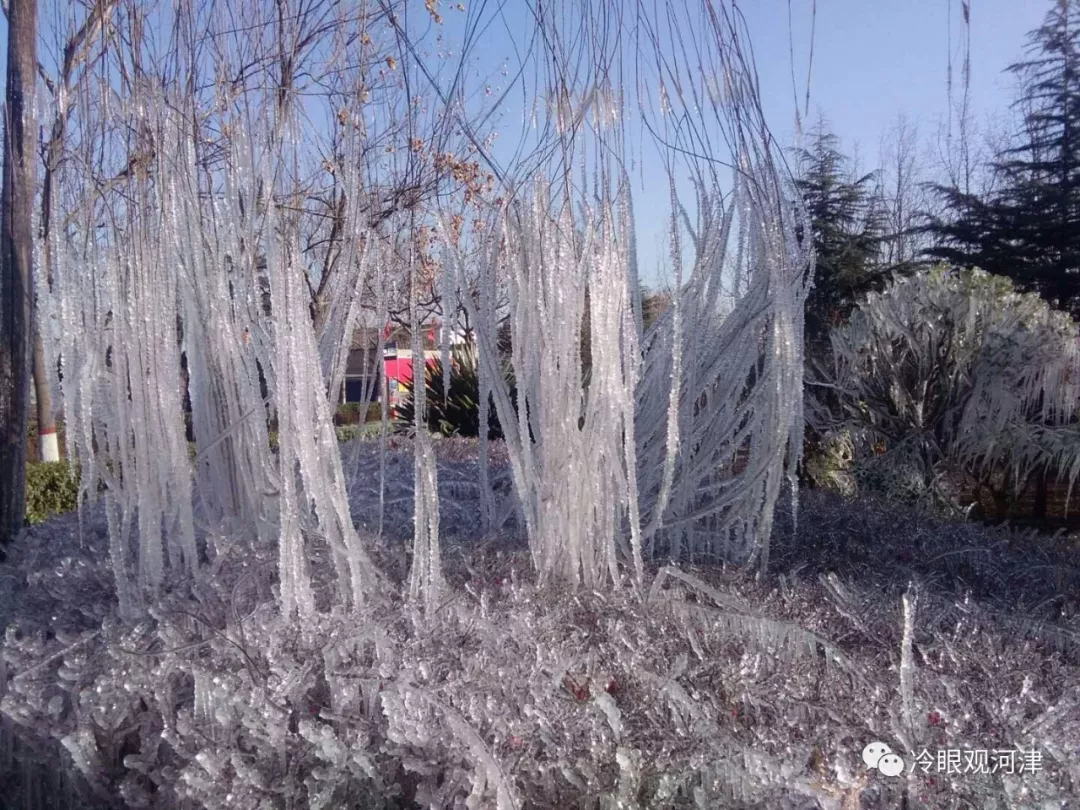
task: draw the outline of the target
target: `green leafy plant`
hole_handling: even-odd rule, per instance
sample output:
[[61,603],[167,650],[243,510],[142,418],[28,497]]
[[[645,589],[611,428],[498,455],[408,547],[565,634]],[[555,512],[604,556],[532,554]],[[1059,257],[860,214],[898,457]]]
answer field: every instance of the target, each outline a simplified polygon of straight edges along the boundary
[[26,506],[25,515],[28,523],[35,524],[40,523],[55,515],[74,510],[78,507],[79,474],[77,470],[69,466],[67,462],[32,462],[26,466]]
[[850,435],[846,432],[839,432],[820,441],[807,440],[804,456],[803,468],[805,477],[810,484],[818,488],[834,491],[844,495],[854,495],[857,490],[856,480],[853,474],[854,448]]
[[377,402],[370,402],[366,404],[361,402],[349,402],[340,404],[336,410],[334,422],[339,427],[359,425],[381,420],[381,404]]
[[336,435],[338,443],[345,443],[351,441],[356,438],[361,434],[362,426],[355,424],[348,424],[346,425],[341,425],[336,428]]
[[[425,375],[426,389],[427,425],[430,432],[447,436],[475,437],[479,436],[479,390],[478,359],[475,348],[468,346],[454,348],[451,353],[450,387],[448,391],[444,391],[444,377],[441,359],[427,365]],[[398,418],[397,431],[402,432],[410,431],[415,423],[412,382],[404,385],[404,402],[397,408]],[[492,440],[502,439],[503,435],[493,402],[489,397],[488,438]],[[508,370],[507,377],[510,382],[510,398],[516,409],[518,393]]]

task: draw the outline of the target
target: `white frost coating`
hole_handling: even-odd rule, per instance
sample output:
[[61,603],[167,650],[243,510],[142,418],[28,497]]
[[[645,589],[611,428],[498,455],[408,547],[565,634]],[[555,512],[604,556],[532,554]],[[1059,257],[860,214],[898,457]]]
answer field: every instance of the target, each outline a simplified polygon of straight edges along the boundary
[[[310,620],[314,616],[315,606],[299,518],[300,504],[297,483],[297,467],[303,467],[302,455],[311,467],[310,449],[302,446],[306,426],[304,420],[311,415],[310,379],[305,379],[302,370],[303,359],[295,332],[295,314],[304,305],[296,300],[300,296],[295,281],[299,268],[290,265],[287,257],[278,256],[276,240],[270,239],[267,246],[267,262],[272,299],[276,305],[273,334],[275,355],[272,365],[275,379],[279,440],[278,457],[281,473],[281,504],[278,549],[281,610],[284,616]],[[338,577],[342,576],[341,554],[335,551],[334,562]],[[319,390],[318,399],[326,401]]]
[[[129,182],[140,213],[106,219],[109,229],[97,227],[97,240],[67,239],[56,246],[55,291],[62,320],[63,396],[73,454],[82,468],[83,498],[95,498],[101,481],[105,485],[113,561],[123,616],[138,613],[141,586],[155,587],[165,577],[166,565],[189,574],[195,572],[194,503],[211,534],[206,552],[214,560],[216,535],[259,544],[279,540],[283,608],[311,615],[315,605],[305,570],[305,536],[327,543],[337,568],[342,604],[360,604],[379,579],[350,520],[341,466],[295,238],[296,227],[268,203],[270,153],[257,160],[244,128],[236,126],[220,170],[218,192],[210,198],[203,193],[193,144],[181,118],[160,101],[127,112],[160,143],[153,172],[159,183],[142,183],[137,174]],[[358,247],[350,257],[354,270],[347,283],[330,291],[335,324],[346,325],[356,316],[355,297],[365,263]],[[181,355],[186,362],[196,448],[194,483],[184,432]],[[277,416],[281,447],[276,459],[269,446],[267,415]]]
[[917,592],[912,582],[902,597],[902,613],[903,617],[902,630],[900,676],[901,706],[905,732],[911,736],[912,745],[919,743],[914,717],[914,681],[915,667],[913,653],[913,641],[915,626],[915,615],[918,598]]
[[457,314],[457,308],[456,285],[451,274],[446,272],[439,272],[437,276],[442,320],[439,335],[439,347],[442,376],[444,405],[449,399],[451,375],[451,355],[450,348],[454,320]]
[[269,541],[276,516],[273,501],[264,494],[274,487],[264,410],[258,379],[257,353],[267,340],[258,282],[257,229],[260,223],[251,205],[255,172],[248,142],[242,136],[233,141],[232,172],[225,177],[223,198],[205,206],[197,200],[198,174],[193,147],[174,122],[168,122],[173,159],[166,176],[169,227],[164,236],[183,272],[181,309],[178,314],[183,323],[183,349],[187,362],[192,428],[198,452],[195,461],[196,494],[204,519],[214,527],[237,532],[238,524],[260,539]]
[[409,580],[409,595],[414,604],[421,608],[426,615],[437,609],[444,587],[442,579],[439,539],[439,497],[435,458],[430,438],[420,435],[415,444],[414,473],[414,532],[413,557]]
[[[675,275],[675,293],[672,300],[671,315],[672,332],[671,349],[671,370],[666,417],[665,451],[662,478],[656,504],[653,508],[651,521],[644,531],[646,536],[651,538],[663,525],[663,515],[669,502],[679,447],[679,401],[683,382],[682,367],[683,345],[682,311],[683,287],[683,260],[681,248],[681,236],[675,218],[675,209],[679,205],[673,181],[670,188],[673,211],[672,215],[671,242],[672,261]],[[677,549],[673,556],[678,556]]]
[[46,462],[58,462],[62,459],[60,458],[58,438],[56,432],[44,434],[39,434],[38,441],[39,440],[41,461]]
[[[1080,471],[1080,450],[1075,421],[1080,394],[1080,331],[1067,313],[1053,310],[1036,294],[1018,294],[1007,280],[978,271],[957,271],[935,268],[897,282],[863,301],[846,324],[832,333],[833,367],[819,371],[818,380],[839,392],[841,408],[820,397],[810,397],[811,418],[817,429],[847,429],[860,447],[889,436],[889,450],[878,463],[892,468],[894,475],[905,469],[916,471],[923,481],[932,481],[943,461],[980,476],[993,469],[1011,468],[1013,484],[1021,487],[1031,474],[1056,469],[1072,487]],[[869,391],[887,391],[888,401],[855,419],[841,409],[848,402],[875,402]],[[933,445],[920,449],[916,442],[924,424],[938,431]]]
[[[59,348],[64,359],[63,397],[73,458],[82,468],[82,498],[95,499],[100,481],[109,488],[110,517],[117,532],[113,538],[113,560],[124,616],[132,616],[140,588],[156,589],[164,578],[166,549],[171,567],[193,573],[196,563],[191,495],[191,466],[187,456],[178,376],[161,372],[180,367],[177,314],[182,266],[165,234],[172,223],[162,187],[133,181],[132,192],[140,207],[138,216],[130,207],[113,221],[113,231],[94,240],[70,239],[55,246],[54,293],[59,298],[63,324]],[[153,126],[160,111],[139,115],[140,126]],[[138,527],[138,555],[134,554],[129,527]]]
[[[308,314],[308,300],[293,230],[282,226],[285,236],[280,241],[281,255],[268,250],[272,296],[285,305],[275,316],[275,340],[277,352],[275,371],[278,381],[279,455],[283,492],[292,497],[292,476],[298,466],[300,490],[303,496],[305,533],[319,537],[328,545],[338,576],[339,596],[344,604],[359,607],[378,587],[378,574],[351,520],[345,489],[345,483],[328,399],[324,394],[324,382],[319,366],[314,329]],[[303,558],[298,535],[292,558],[281,562],[294,568],[289,573],[300,590],[297,594],[306,600],[307,576],[298,570]],[[282,503],[282,524],[291,523],[300,501]]]
[[[495,277],[495,267],[507,267],[511,356],[518,393],[516,414],[501,374],[492,313],[473,296],[461,299],[476,330],[484,386],[490,383],[504,432],[534,561],[541,575],[596,585],[603,577],[617,578],[617,547],[637,572],[643,554],[729,556],[744,562],[757,554],[766,567],[773,511],[785,480],[791,485],[801,451],[802,312],[810,257],[794,238],[793,225],[803,214],[784,199],[767,162],[760,167],[744,162],[736,178],[735,202],[724,211],[719,190],[699,187],[697,225],[688,229],[693,250],[690,279],[675,294],[675,305],[650,331],[638,349],[630,289],[628,217],[607,200],[575,217],[564,210],[552,220],[546,185],[537,182],[528,201],[519,201],[502,225],[506,249],[489,248],[481,257],[480,279]],[[589,299],[591,367],[584,382],[580,348],[586,291]],[[466,264],[463,253],[449,246],[447,264],[461,278]],[[675,265],[682,265],[681,234],[674,233]]]

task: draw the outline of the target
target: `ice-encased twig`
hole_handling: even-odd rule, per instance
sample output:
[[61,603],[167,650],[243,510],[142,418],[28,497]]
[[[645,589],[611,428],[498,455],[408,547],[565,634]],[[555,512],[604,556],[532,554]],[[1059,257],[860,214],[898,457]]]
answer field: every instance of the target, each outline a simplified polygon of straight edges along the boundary
[[[757,553],[766,567],[772,516],[782,483],[796,467],[801,451],[802,310],[809,257],[795,242],[790,229],[799,212],[776,193],[770,168],[744,164],[735,177],[735,202],[724,209],[718,189],[700,190],[691,274],[683,289],[676,293],[679,305],[661,317],[646,336],[643,374],[637,391],[638,465],[648,552],[718,558],[729,555],[745,561]],[[674,422],[661,416],[671,408],[671,384],[678,385],[679,439],[682,450],[673,460],[663,434]],[[749,282],[742,296],[733,292],[740,277]],[[668,485],[668,466],[675,465]]]

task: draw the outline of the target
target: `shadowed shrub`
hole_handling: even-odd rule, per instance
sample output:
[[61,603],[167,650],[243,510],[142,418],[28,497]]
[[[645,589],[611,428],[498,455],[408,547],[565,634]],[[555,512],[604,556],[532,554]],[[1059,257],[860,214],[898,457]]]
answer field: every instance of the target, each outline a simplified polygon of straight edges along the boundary
[[[448,392],[444,388],[444,377],[441,359],[428,365],[425,373],[427,417],[426,421],[429,432],[448,436],[479,437],[479,381],[476,349],[470,346],[454,348],[451,353],[450,385]],[[405,402],[398,408],[398,432],[412,431],[415,420],[411,381],[404,387]],[[503,440],[503,432],[497,416],[494,402],[489,397],[488,439]],[[507,371],[511,402],[517,407],[517,392],[511,374]]]
[[1076,325],[1066,313],[1053,310],[1035,294],[1019,294],[1009,280],[977,271],[959,272],[940,267],[890,285],[883,293],[867,296],[847,323],[831,332],[833,365],[818,369],[809,389],[808,409],[811,426],[824,438],[851,437],[855,476],[863,488],[906,503],[957,511],[966,508],[943,484],[963,475],[985,489],[994,489],[996,472],[1010,470],[1005,486],[1019,493],[1033,477],[1061,479],[1071,487],[1080,468],[1078,421],[1080,396],[1080,342]]

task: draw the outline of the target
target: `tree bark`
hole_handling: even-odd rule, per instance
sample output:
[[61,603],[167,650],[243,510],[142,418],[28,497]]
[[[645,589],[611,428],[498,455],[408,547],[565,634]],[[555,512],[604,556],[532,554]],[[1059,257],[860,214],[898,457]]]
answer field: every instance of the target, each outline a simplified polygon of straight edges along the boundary
[[60,460],[59,446],[52,397],[52,392],[44,348],[39,325],[35,322],[33,326],[32,371],[36,405],[39,459],[44,462],[55,462]]
[[8,18],[8,51],[2,186],[0,190],[0,543],[7,543],[22,529],[25,509],[26,432],[29,403],[31,325],[33,321],[33,287],[32,264],[33,248],[32,215],[35,181],[35,125],[33,119],[33,99],[36,77],[37,0],[10,0]]

